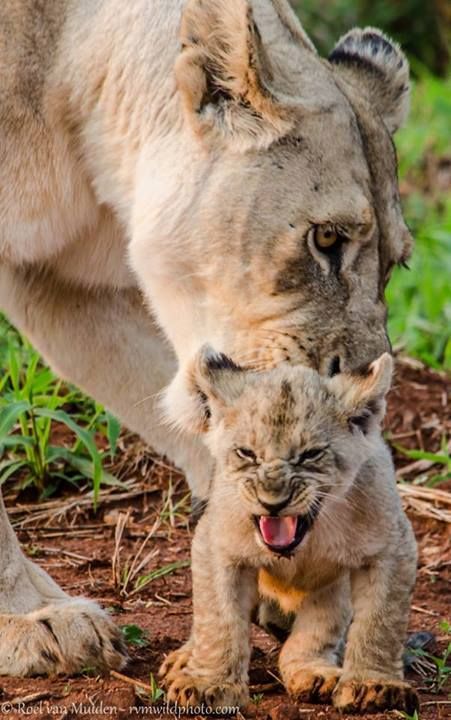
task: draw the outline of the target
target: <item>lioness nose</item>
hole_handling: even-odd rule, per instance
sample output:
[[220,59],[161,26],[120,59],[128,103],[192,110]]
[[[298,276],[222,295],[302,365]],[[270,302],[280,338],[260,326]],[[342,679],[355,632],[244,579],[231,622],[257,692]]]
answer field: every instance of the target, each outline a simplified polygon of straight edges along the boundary
[[321,375],[332,377],[342,372],[351,373],[360,373],[365,371],[373,361],[379,357],[383,352],[391,352],[391,345],[387,334],[383,332],[375,332],[369,341],[367,338],[365,342],[359,342],[357,337],[351,339],[344,337],[342,346],[336,349],[334,353],[321,358],[318,369]]

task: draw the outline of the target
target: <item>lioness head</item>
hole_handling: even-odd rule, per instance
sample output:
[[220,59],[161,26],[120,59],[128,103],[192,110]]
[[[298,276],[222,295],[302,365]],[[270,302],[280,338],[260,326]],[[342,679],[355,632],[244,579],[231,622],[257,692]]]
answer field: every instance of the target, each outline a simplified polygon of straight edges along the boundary
[[[406,261],[412,241],[402,216],[398,193],[396,159],[392,136],[407,116],[409,90],[408,65],[400,49],[377,29],[352,30],[340,39],[327,60],[320,58],[285,0],[187,0],[181,28],[182,47],[176,65],[177,94],[182,104],[184,150],[192,142],[182,191],[158,216],[168,258],[158,257],[158,283],[171,298],[171,314],[162,313],[162,322],[176,348],[181,370],[166,398],[169,417],[182,426],[189,426],[192,408],[186,393],[186,378],[193,355],[205,341],[232,357],[235,362],[255,369],[272,367],[283,361],[306,364],[328,375],[366,365],[388,349],[384,289],[394,265]],[[178,226],[173,216],[184,202],[183,222]],[[183,234],[183,247],[173,241],[175,232]],[[141,267],[148,257],[136,255]]]
[[199,419],[208,446],[216,463],[213,493],[217,494],[239,523],[245,516],[248,522],[255,522],[259,542],[273,552],[286,553],[293,551],[313,524],[320,509],[326,516],[328,503],[344,497],[362,465],[374,452],[374,442],[380,442],[379,422],[384,412],[384,397],[390,386],[393,359],[386,353],[372,363],[365,375],[354,376],[344,373],[328,378],[321,377],[316,371],[300,366],[280,365],[274,369],[260,373],[254,373],[241,369],[225,356],[206,348],[199,355],[193,375],[199,397]]

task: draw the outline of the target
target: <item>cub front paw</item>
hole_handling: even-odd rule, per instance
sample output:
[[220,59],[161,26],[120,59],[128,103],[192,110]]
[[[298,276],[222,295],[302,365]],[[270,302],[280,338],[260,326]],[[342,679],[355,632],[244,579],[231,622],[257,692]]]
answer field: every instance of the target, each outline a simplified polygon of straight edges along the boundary
[[[178,672],[173,671],[171,681],[165,683],[167,688],[166,695],[167,702],[171,704],[176,704],[185,707],[193,707],[201,703],[202,695],[200,680],[195,678],[183,670]],[[168,675],[164,680],[168,681]]]
[[296,699],[304,702],[328,704],[331,700],[332,694],[340,678],[340,668],[332,666],[326,666],[317,668],[303,667],[293,670],[289,674],[285,673],[284,678],[284,684],[289,694]]
[[191,656],[191,645],[188,642],[177,650],[170,652],[161,665],[159,671],[159,677],[162,678],[163,684],[168,688],[177,677],[178,677],[179,673],[185,669]]
[[213,684],[206,688],[203,694],[206,704],[211,707],[217,709],[223,709],[224,713],[229,708],[241,707],[247,704],[249,700],[249,693],[247,685],[239,682],[232,682],[228,683]]
[[204,678],[197,677],[184,670],[174,675],[172,682],[169,686],[165,697],[169,703],[176,704],[185,707],[193,707],[203,704],[217,710],[222,710],[226,712],[228,708],[242,707],[250,700],[247,685],[237,682],[209,682]]
[[413,688],[407,683],[400,681],[388,681],[384,680],[374,681],[363,681],[350,679],[338,683],[332,696],[333,705],[343,713],[374,713],[386,710],[401,710],[412,716],[419,707],[418,696]]

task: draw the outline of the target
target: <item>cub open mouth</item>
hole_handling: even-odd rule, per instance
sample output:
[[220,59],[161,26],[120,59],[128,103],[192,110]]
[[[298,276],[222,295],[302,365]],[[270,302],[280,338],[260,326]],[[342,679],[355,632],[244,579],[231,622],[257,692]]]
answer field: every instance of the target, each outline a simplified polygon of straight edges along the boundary
[[296,547],[300,544],[312,524],[312,518],[305,516],[255,516],[255,522],[263,541],[268,548],[272,551],[279,554],[288,554]]

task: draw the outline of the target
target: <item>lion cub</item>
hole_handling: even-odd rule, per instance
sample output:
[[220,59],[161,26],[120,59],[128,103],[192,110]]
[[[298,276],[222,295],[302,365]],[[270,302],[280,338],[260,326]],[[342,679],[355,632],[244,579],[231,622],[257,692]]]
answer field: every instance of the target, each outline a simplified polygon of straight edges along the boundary
[[193,389],[197,391],[200,419],[208,446],[217,464],[208,504],[195,532],[192,553],[194,619],[189,642],[169,656],[162,667],[170,701],[189,706],[203,702],[214,707],[244,705],[248,698],[249,634],[252,614],[261,599],[269,600],[273,610],[291,620],[291,631],[280,652],[280,671],[285,687],[292,696],[310,702],[330,702],[344,712],[372,712],[395,707],[411,713],[418,706],[415,692],[403,679],[403,650],[411,595],[416,573],[416,545],[411,526],[402,509],[396,487],[391,457],[379,431],[392,374],[392,358],[386,353],[371,365],[366,375],[324,378],[308,368],[283,366],[258,374],[241,369],[226,357],[204,347],[192,372]]

